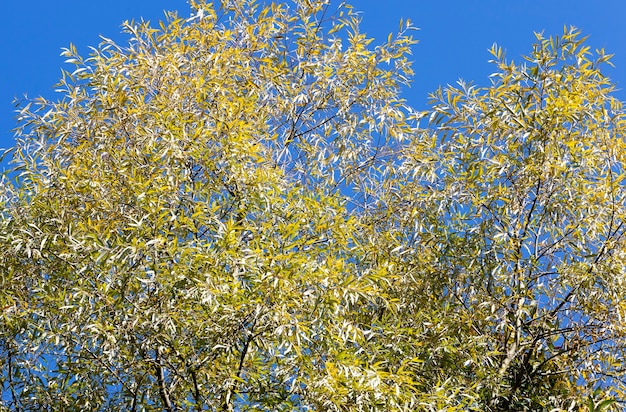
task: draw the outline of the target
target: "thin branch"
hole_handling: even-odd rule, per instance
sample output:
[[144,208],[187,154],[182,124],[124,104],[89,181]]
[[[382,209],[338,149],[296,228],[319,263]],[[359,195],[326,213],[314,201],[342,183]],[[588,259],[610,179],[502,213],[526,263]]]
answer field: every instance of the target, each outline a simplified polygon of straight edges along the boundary
[[192,369],[190,372],[192,378],[194,389],[194,400],[197,411],[201,411],[202,410],[201,397],[199,388],[197,380],[196,372]]
[[164,405],[165,410],[168,412],[172,412],[176,409],[173,406],[166,388],[165,387],[165,381],[164,372],[163,368],[161,364],[161,355],[160,348],[157,347],[155,351],[155,357],[154,361],[156,370],[156,374],[159,387],[159,393]]
[[7,358],[8,368],[8,378],[12,401],[12,405],[15,407],[18,412],[22,410],[18,401],[18,398],[16,393],[14,384],[13,379],[13,358],[14,354],[10,346],[8,340],[6,343],[6,347],[8,359]]
[[246,337],[240,355],[239,363],[236,375],[236,382],[228,389],[223,407],[224,411],[229,411],[230,407],[229,403],[233,393],[236,389],[237,383],[240,379],[243,371],[243,367],[246,356],[249,350],[249,346],[252,341],[256,336],[254,333],[254,331],[258,318],[258,311],[253,320],[249,330],[246,330]]

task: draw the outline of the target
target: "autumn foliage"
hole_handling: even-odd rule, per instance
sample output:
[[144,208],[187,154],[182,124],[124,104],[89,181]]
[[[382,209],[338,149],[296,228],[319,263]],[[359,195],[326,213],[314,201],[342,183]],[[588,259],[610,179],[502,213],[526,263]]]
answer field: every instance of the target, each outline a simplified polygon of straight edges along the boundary
[[127,22],[128,44],[123,46],[107,39],[85,60],[72,46],[63,52],[72,68],[59,83],[60,101],[37,99],[21,106],[11,169],[2,185],[0,231],[0,407],[10,410],[129,410],[426,411],[617,410],[626,400],[624,374],[626,263],[624,166],[626,125],[621,102],[613,97],[614,85],[600,71],[609,58],[602,50],[593,54],[573,27],[557,37],[540,36],[521,65],[506,60],[499,46],[492,49],[495,71],[487,88],[462,83],[433,93],[431,110],[414,111],[400,95],[413,76],[409,57],[413,40],[409,21],[378,45],[359,30],[359,15],[347,5],[320,0],[297,0],[268,4],[245,0],[229,0],[218,4],[194,2],[191,18],[170,13],[160,27]]

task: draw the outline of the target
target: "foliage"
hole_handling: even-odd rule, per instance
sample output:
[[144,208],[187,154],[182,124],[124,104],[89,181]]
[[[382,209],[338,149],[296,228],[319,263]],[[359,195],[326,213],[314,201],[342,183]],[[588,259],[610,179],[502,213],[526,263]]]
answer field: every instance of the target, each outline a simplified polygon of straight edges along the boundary
[[385,372],[356,353],[363,331],[353,322],[356,309],[385,294],[379,272],[361,272],[354,250],[359,222],[351,213],[339,186],[353,184],[355,171],[369,169],[383,148],[371,131],[377,128],[386,135],[404,133],[398,90],[411,74],[406,56],[413,41],[404,31],[375,49],[367,48],[371,41],[358,31],[358,16],[346,7],[333,11],[328,3],[300,1],[259,7],[249,0],[226,2],[217,8],[198,2],[194,16],[185,20],[172,13],[160,29],[129,22],[130,46],[125,49],[106,39],[85,62],[71,46],[64,54],[77,69],[65,75],[59,87],[65,98],[57,103],[40,100],[23,108],[16,157],[21,172],[15,196],[7,202],[3,285],[5,368],[6,403],[12,408],[35,410],[106,410],[253,409],[290,410],[294,408],[338,409],[353,403],[395,405],[404,401],[403,394],[383,398],[382,391],[402,383],[400,374],[378,382],[369,378]]
[[[263,5],[250,0],[230,0],[218,5],[198,2],[188,20],[171,13],[160,28],[130,22],[124,25],[131,38],[126,48],[107,39],[85,60],[71,47],[63,52],[75,69],[60,81],[61,101],[34,100],[21,108],[13,172],[2,189],[0,308],[2,407],[15,410],[608,410],[624,400],[621,378],[624,341],[623,134],[625,125],[620,103],[611,96],[613,86],[598,67],[609,58],[602,53],[594,61],[575,29],[560,38],[539,39],[525,66],[506,62],[499,47],[493,49],[498,71],[491,86],[440,89],[430,113],[415,113],[399,95],[411,77],[409,22],[378,47],[359,30],[359,15],[348,6],[305,0]],[[416,127],[421,117],[430,115],[429,127]]]
[[[570,28],[560,37],[545,38],[539,33],[533,51],[521,65],[505,61],[501,48],[492,47],[497,69],[491,86],[483,89],[460,82],[460,88],[450,87],[433,94],[434,104],[430,115],[431,127],[408,144],[395,206],[403,234],[412,238],[410,257],[401,259],[397,266],[403,269],[407,261],[441,285],[428,300],[446,309],[433,322],[441,343],[437,374],[444,388],[465,388],[480,400],[481,408],[493,410],[569,410],[593,388],[606,388],[611,395],[623,394],[625,253],[624,135],[626,124],[620,103],[610,95],[614,87],[599,69],[610,58],[601,50],[594,60],[578,31]],[[416,282],[402,283],[397,296],[408,296]]]

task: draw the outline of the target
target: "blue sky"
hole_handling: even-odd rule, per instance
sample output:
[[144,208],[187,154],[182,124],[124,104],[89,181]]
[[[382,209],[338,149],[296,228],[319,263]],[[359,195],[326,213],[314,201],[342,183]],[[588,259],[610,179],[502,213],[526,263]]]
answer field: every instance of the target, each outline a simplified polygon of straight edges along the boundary
[[[405,94],[409,103],[420,109],[426,108],[427,94],[441,85],[455,82],[459,78],[471,80],[480,85],[488,85],[487,76],[492,72],[487,49],[495,42],[507,49],[507,57],[517,59],[529,51],[534,39],[533,31],[543,31],[547,34],[561,34],[564,25],[575,25],[590,37],[589,44],[594,48],[602,47],[615,55],[613,63],[617,66],[607,72],[622,89],[626,83],[626,2],[622,0],[599,0],[594,2],[575,0],[352,0],[352,4],[363,13],[362,29],[371,37],[383,40],[388,33],[396,29],[400,18],[410,18],[414,25],[421,29],[414,35],[420,42],[414,49],[415,73],[414,86]],[[120,33],[120,25],[124,20],[142,18],[155,22],[163,18],[163,10],[178,10],[182,16],[190,14],[187,0],[93,0],[32,0],[4,2],[0,29],[0,147],[10,147],[13,141],[11,129],[15,127],[13,99],[24,95],[54,98],[53,86],[60,76],[63,60],[59,55],[61,48],[73,42],[84,55],[88,55],[88,46],[98,44],[100,34],[123,42],[125,38]],[[621,90],[617,95],[626,101],[626,90]]]

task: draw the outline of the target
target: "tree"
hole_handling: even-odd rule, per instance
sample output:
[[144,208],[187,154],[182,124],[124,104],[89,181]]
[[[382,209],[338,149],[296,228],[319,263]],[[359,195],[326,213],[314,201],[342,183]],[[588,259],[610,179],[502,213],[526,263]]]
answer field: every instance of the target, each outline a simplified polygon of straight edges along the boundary
[[[450,400],[457,403],[461,394],[481,410],[569,410],[582,407],[579,401],[587,397],[590,411],[599,403],[604,408],[614,405],[609,398],[624,401],[624,330],[625,220],[624,163],[626,126],[621,102],[610,95],[615,88],[599,69],[610,57],[601,50],[593,59],[583,37],[572,27],[560,37],[545,38],[540,34],[524,65],[506,61],[502,49],[496,46],[491,49],[497,69],[491,86],[482,89],[460,81],[459,88],[449,87],[433,94],[433,109],[429,112],[430,126],[408,144],[394,191],[388,201],[396,216],[392,222],[397,240],[395,263],[399,271],[414,266],[415,280],[398,273],[397,295],[409,312],[397,318],[400,326],[414,331],[411,302],[422,294],[422,306],[436,304],[437,314],[423,333],[439,342],[425,348],[428,353],[423,369],[415,374],[427,377],[426,387],[435,387],[455,394]],[[383,218],[382,227],[391,224]]]
[[[576,30],[554,39],[539,38],[527,66],[507,63],[494,47],[499,73],[491,87],[441,90],[430,113],[418,113],[401,100],[400,91],[411,79],[409,22],[375,49],[359,28],[359,16],[346,4],[335,8],[327,1],[298,0],[264,6],[249,0],[229,0],[217,5],[193,2],[194,14],[186,20],[171,12],[158,29],[132,22],[125,25],[131,38],[126,48],[107,39],[85,60],[71,46],[64,53],[75,69],[61,80],[62,101],[35,100],[22,107],[13,170],[3,184],[0,261],[2,407],[13,410],[491,410],[609,408],[624,400],[621,364],[624,340],[623,313],[623,120],[620,103],[610,95],[613,87],[597,67],[609,57],[592,61]],[[417,127],[425,116],[433,119],[427,127]]]
[[298,1],[261,6],[247,0],[233,0],[216,7],[198,1],[193,17],[185,20],[172,13],[159,29],[131,22],[125,25],[131,36],[128,48],[107,40],[84,61],[72,46],[63,53],[76,70],[65,73],[59,87],[65,97],[57,103],[40,99],[22,108],[15,156],[17,184],[5,186],[2,285],[3,404],[14,410],[290,410],[295,408],[338,409],[353,405],[386,405],[394,409],[405,402],[405,393],[390,391],[409,379],[399,373],[371,382],[385,367],[370,364],[356,349],[364,331],[355,322],[355,314],[386,296],[379,271],[363,272],[355,245],[360,224],[341,190],[358,185],[361,172],[373,169],[385,152],[384,137],[407,132],[398,91],[410,76],[408,23],[375,50],[358,28],[359,16],[346,6],[334,10],[328,1]]

